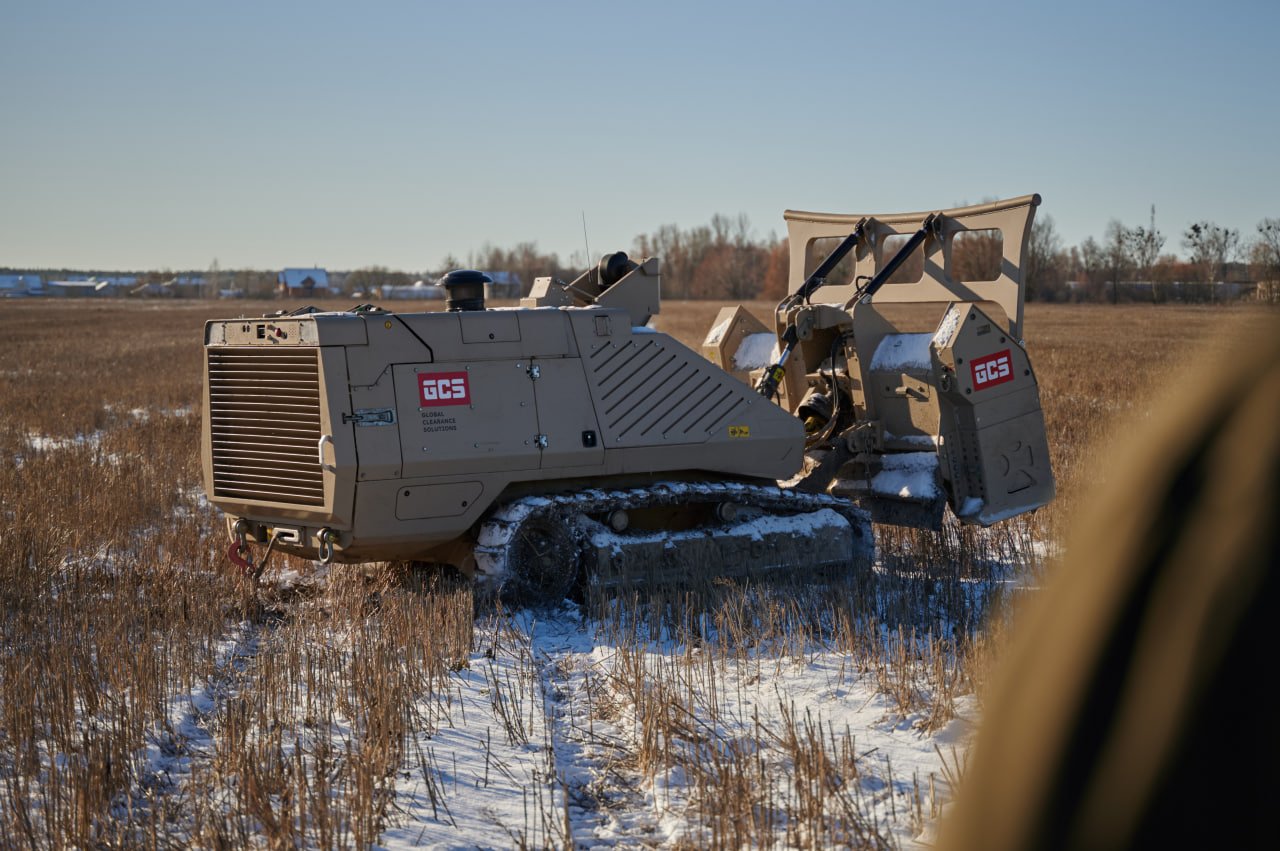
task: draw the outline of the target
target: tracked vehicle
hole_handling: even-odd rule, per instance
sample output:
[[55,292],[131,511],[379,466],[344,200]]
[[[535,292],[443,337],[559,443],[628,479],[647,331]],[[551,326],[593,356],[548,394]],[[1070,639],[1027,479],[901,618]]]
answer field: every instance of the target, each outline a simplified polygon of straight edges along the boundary
[[208,498],[230,518],[232,558],[245,563],[251,543],[338,563],[403,560],[450,564],[495,588],[560,595],[586,574],[603,583],[855,564],[871,557],[871,519],[937,529],[948,506],[961,522],[985,525],[1042,506],[1054,491],[1035,377],[1023,347],[1023,252],[1038,195],[1010,201],[925,214],[853,216],[790,212],[791,292],[778,306],[771,329],[740,307],[723,309],[699,354],[649,326],[659,309],[660,262],[614,254],[570,283],[540,278],[518,308],[486,309],[482,274],[460,270],[445,276],[446,312],[400,314],[364,304],[345,312],[315,311],[207,323],[203,469]]

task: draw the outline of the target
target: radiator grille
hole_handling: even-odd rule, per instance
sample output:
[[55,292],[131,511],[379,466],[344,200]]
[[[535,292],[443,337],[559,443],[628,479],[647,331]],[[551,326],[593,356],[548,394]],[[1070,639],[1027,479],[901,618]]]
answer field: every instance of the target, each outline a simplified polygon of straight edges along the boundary
[[214,496],[305,505],[325,504],[323,475],[318,458],[318,442],[322,434],[317,349],[215,348],[207,349]]

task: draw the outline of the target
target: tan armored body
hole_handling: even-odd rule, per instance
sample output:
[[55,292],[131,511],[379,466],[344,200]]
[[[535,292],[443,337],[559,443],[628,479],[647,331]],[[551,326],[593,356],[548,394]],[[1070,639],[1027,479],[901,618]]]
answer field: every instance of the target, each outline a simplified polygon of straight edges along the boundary
[[[909,478],[943,487],[961,519],[986,523],[1045,502],[1051,490],[1034,383],[1020,344],[1021,280],[1012,280],[1014,325],[970,303],[925,302],[935,315],[929,345],[915,323],[893,323],[863,301],[842,309],[793,304],[779,313],[779,323],[804,323],[802,354],[786,367],[780,406],[735,375],[646,324],[658,310],[659,264],[655,257],[636,264],[619,253],[567,285],[541,278],[519,309],[484,309],[480,273],[454,272],[441,281],[451,291],[447,313],[394,314],[364,305],[351,311],[216,321],[206,325],[207,371],[203,459],[209,499],[233,518],[238,547],[252,541],[341,563],[398,559],[448,563],[491,580],[561,594],[585,567],[600,577],[679,575],[852,562],[870,555],[869,515],[854,503],[877,500],[875,481],[902,462]],[[793,411],[826,381],[825,361],[838,362],[834,384],[850,400],[832,413],[841,429],[823,427],[822,446],[840,445],[838,470],[821,487],[811,472],[803,489],[778,487],[822,452]],[[1023,470],[1014,437],[1031,448],[1036,489],[995,493]],[[800,227],[802,241],[845,228],[845,220],[832,218]],[[723,364],[727,344],[744,336],[738,327],[710,349]],[[939,514],[942,490],[934,489],[930,511]]]

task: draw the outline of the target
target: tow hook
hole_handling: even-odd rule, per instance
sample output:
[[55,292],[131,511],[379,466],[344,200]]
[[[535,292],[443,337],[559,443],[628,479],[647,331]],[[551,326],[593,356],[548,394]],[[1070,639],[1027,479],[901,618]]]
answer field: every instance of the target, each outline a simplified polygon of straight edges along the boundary
[[252,575],[254,571],[251,552],[248,544],[247,535],[248,523],[242,518],[237,520],[231,529],[232,540],[227,551],[227,555],[230,561],[238,567],[247,575]]
[[334,544],[338,538],[337,533],[327,527],[320,530],[318,534],[318,553],[320,563],[327,565],[331,563],[334,553]]

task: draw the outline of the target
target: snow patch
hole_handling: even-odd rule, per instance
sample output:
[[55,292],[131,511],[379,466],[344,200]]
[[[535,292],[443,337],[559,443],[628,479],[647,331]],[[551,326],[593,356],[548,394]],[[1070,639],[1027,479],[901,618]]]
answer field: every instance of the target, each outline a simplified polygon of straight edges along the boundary
[[885,336],[878,345],[873,355],[870,369],[877,371],[906,370],[928,370],[931,366],[931,356],[930,345],[933,340],[933,335],[926,333],[910,333],[908,334],[890,334]]
[[109,413],[122,414],[140,423],[146,423],[154,416],[165,418],[183,418],[191,415],[196,411],[193,406],[187,405],[170,408],[157,408],[135,407],[126,410],[120,405],[106,404],[102,408]]
[[54,438],[32,432],[27,435],[26,442],[29,449],[36,452],[52,452],[72,448],[82,447],[97,448],[100,444],[104,435],[104,431],[99,430],[86,434],[80,434],[67,438]]
[[722,339],[724,335],[728,330],[732,321],[732,315],[713,327],[706,338],[705,345],[717,345]]
[[887,431],[883,434],[885,442],[894,442],[901,443],[924,450],[935,450],[939,442],[939,437],[935,435],[919,434],[921,435],[896,435]]
[[944,316],[932,338],[935,345],[940,348],[948,344],[961,322],[962,312],[959,308],[953,305]]
[[[824,508],[804,514],[784,516],[774,515],[763,515],[714,530],[715,535],[736,537],[740,536],[755,540],[764,540],[768,534],[783,533],[800,538],[808,538],[836,529],[848,529],[849,522],[832,509]],[[626,544],[665,542],[666,547],[675,547],[680,539],[705,538],[713,531],[704,529],[697,529],[685,531],[619,534],[601,525],[591,530],[590,537],[592,545],[598,548],[607,548],[614,554],[622,553]]]
[[748,370],[766,367],[776,363],[780,355],[776,336],[771,333],[758,333],[745,336],[738,348],[733,358],[735,370]]
[[938,457],[932,452],[886,454],[881,458],[882,468],[872,479],[871,488],[873,493],[907,499],[928,500],[936,499],[939,494],[937,483]]

